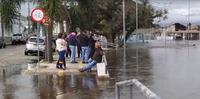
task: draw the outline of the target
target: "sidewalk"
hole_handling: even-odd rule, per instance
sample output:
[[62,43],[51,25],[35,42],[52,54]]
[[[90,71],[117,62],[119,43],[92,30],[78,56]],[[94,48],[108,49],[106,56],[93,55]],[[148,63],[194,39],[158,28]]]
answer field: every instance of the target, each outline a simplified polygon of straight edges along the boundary
[[[57,69],[56,67],[56,63],[58,58],[58,55],[57,54],[53,55],[53,57],[54,61],[51,63],[44,62],[43,60],[39,62],[41,63],[37,64],[33,65],[35,66],[27,66],[27,70],[23,71],[23,73],[28,74],[37,74],[35,75],[40,74],[63,74],[67,75],[74,74],[81,74],[81,72],[79,72],[79,69],[83,67],[86,64],[82,64],[81,59],[79,58],[77,58],[77,62],[79,63],[70,63],[70,59],[68,57],[66,60],[66,70]],[[96,71],[95,67],[92,71],[92,73],[95,73],[96,75]]]

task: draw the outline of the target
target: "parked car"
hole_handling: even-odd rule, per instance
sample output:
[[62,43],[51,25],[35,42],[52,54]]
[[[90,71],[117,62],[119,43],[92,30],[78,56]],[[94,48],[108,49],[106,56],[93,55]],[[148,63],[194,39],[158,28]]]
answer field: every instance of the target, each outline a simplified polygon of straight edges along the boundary
[[25,43],[26,41],[23,35],[24,34],[17,33],[19,34],[13,34],[12,37],[12,44]]
[[4,42],[3,41],[1,37],[0,39],[0,48],[5,48],[6,47],[6,43]]
[[[33,54],[37,54],[39,49],[39,54],[42,55],[44,54],[45,50],[45,37],[40,37],[32,36],[34,37],[30,37],[27,41],[26,46],[24,53],[26,55],[30,54],[28,53]],[[55,43],[52,42],[52,48],[54,52],[55,49]],[[38,41],[39,38],[39,43],[37,43]]]

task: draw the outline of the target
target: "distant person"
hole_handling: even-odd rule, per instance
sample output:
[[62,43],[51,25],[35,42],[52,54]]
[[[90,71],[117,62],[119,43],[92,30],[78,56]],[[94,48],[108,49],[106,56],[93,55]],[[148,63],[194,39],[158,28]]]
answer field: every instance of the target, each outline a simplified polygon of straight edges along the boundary
[[102,50],[100,42],[97,41],[95,44],[95,51],[93,57],[88,61],[88,65],[87,63],[82,69],[79,69],[80,72],[88,71],[92,69],[90,68],[94,68],[92,67],[96,66],[97,63],[101,63],[102,62],[103,50]]
[[92,57],[95,51],[95,42],[96,42],[93,37],[95,35],[91,34],[90,33],[89,40],[89,58],[93,58]]
[[63,33],[59,33],[58,36],[57,40],[56,41],[56,50],[58,51],[59,59],[58,59],[56,67],[60,69],[66,69],[66,67],[65,56],[66,50],[67,46],[66,48],[67,43],[64,39],[64,37]]
[[71,53],[71,63],[78,63],[76,60],[76,55],[77,41],[77,37],[75,32],[71,32],[68,36],[68,42]]
[[88,62],[89,52],[89,39],[87,35],[85,33],[81,32],[78,36],[78,41],[81,47],[81,51],[82,61],[83,63],[87,63]]
[[[80,58],[81,54],[81,46],[79,42],[78,41],[77,46],[78,58]],[[80,29],[78,29],[76,33],[77,33],[77,37],[81,34],[80,31]]]
[[[69,45],[69,43],[67,43],[67,46],[66,57],[71,57],[71,51]],[[68,34],[66,32],[65,36],[66,34],[65,41],[68,42]]]

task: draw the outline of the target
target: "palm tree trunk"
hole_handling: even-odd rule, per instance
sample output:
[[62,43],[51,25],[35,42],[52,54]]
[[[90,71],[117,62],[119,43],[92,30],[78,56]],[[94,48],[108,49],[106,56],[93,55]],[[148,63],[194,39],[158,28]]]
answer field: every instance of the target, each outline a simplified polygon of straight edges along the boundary
[[46,59],[50,64],[53,60],[53,56],[52,49],[52,41],[53,27],[53,22],[50,22],[49,26],[48,27],[47,40],[47,47],[46,45],[47,49],[47,53],[46,51],[47,57],[46,58],[48,59]]
[[59,22],[60,28],[60,32],[63,33],[64,33],[64,28],[63,21],[61,21]]
[[4,26],[3,22],[1,22],[1,26],[2,34],[2,42],[4,42]]
[[68,21],[64,21],[66,25],[65,29],[66,27],[66,32],[69,33],[70,31],[70,22]]

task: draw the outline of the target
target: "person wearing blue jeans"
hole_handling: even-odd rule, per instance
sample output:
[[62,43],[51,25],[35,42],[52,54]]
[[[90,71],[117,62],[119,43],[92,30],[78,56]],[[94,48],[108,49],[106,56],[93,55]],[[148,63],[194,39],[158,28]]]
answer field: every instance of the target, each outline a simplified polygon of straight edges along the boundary
[[[57,62],[57,68],[60,68],[65,69],[66,68],[65,55],[66,51],[64,50],[62,51],[58,51],[59,59]],[[62,62],[64,66],[65,67],[60,67],[59,65],[60,63],[58,62]]]
[[69,34],[67,38],[68,43],[71,53],[71,63],[77,63],[76,60],[76,53],[77,41],[77,37],[75,32],[73,32]]
[[80,33],[77,38],[78,38],[78,42],[81,47],[81,51],[82,61],[83,63],[87,63],[88,62],[89,52],[89,40],[88,35],[82,32],[80,32]]
[[76,46],[70,45],[69,45],[71,52],[71,63],[77,63],[76,60]]
[[82,54],[82,59],[83,63],[87,63],[88,62],[89,52],[89,47],[85,46],[86,47],[81,47],[81,54],[82,52],[81,56]]
[[56,49],[58,52],[59,58],[57,62],[56,67],[60,69],[66,69],[65,58],[66,49],[67,47],[66,48],[67,43],[64,39],[64,35],[61,33],[58,34],[58,39],[56,41]]
[[97,61],[90,59],[89,58],[88,64],[85,65],[82,69],[82,71],[90,71],[92,67],[96,66],[97,62]]
[[101,47],[99,42],[96,42],[95,45],[95,51],[93,57],[88,61],[88,65],[87,63],[83,68],[79,69],[80,72],[88,71],[92,69],[90,68],[94,68],[92,67],[96,66],[97,63],[101,63],[102,61],[103,51]]

